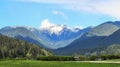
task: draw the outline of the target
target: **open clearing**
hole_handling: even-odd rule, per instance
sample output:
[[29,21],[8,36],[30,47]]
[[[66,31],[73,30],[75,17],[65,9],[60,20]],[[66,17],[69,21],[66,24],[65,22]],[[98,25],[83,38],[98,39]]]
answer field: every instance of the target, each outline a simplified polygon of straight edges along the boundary
[[0,61],[0,67],[120,67],[120,64],[118,63],[103,63],[105,62],[101,63],[87,62],[76,62],[72,61],[74,62],[64,61],[42,61],[28,60],[10,60],[6,61]]

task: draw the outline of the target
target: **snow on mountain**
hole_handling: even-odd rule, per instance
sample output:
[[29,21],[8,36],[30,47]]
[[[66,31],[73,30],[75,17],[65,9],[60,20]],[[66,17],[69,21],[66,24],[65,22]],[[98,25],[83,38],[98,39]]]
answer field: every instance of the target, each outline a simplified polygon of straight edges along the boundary
[[[70,28],[72,27],[68,27],[65,25],[61,24],[61,25],[50,23],[49,20],[45,19],[47,20],[42,21],[40,28],[36,28],[28,26],[11,26],[2,28],[1,32],[7,34],[8,34],[9,31],[9,35],[13,36],[13,33],[11,32],[14,32],[14,35],[19,35],[21,33],[22,35],[20,36],[28,35],[28,33],[31,33],[30,38],[32,34],[34,37],[31,38],[36,39],[38,40],[36,41],[38,41],[43,44],[44,44],[44,45],[46,48],[55,49],[62,47],[65,47],[66,46],[76,39],[81,36],[85,33],[89,31],[91,28],[87,28],[83,29],[81,27],[77,26],[78,27],[74,27]],[[28,32],[25,32],[26,31]],[[17,32],[19,33],[16,33]]]
[[88,32],[91,28],[87,28],[83,29],[83,28],[79,26],[73,27],[67,27],[66,25],[60,24],[62,25],[58,24],[54,24],[50,22],[50,21],[46,19],[47,20],[43,20],[41,23],[41,24],[40,28],[35,31],[32,31],[33,33],[39,37],[44,41],[45,41],[47,47],[54,49],[60,48],[61,47],[65,47],[66,46],[79,37],[81,37],[84,33]]
[[83,28],[79,26],[76,26],[70,29],[72,30],[70,31],[77,32],[83,29]]
[[43,20],[41,24],[40,29],[42,31],[47,31],[52,35],[53,34],[60,35],[62,31],[64,31],[66,29],[70,30],[72,32],[77,32],[83,28],[77,27],[72,27],[74,28],[67,27],[67,26],[62,24],[60,25],[50,23],[49,20],[45,19],[47,20]]

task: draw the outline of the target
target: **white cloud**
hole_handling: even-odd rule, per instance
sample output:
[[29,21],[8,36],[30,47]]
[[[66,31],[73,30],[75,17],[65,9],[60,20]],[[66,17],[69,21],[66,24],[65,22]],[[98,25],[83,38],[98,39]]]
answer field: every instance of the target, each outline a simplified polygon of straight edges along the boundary
[[64,26],[65,25],[57,25],[52,23],[47,19],[46,19],[42,21],[41,24],[40,29],[43,30],[48,30],[51,34],[56,33],[54,34],[58,34],[63,30]]
[[51,22],[47,19],[46,19],[42,21],[41,24],[40,28],[45,28],[53,26],[55,24],[49,23]]
[[66,9],[67,8],[79,11],[85,11],[90,13],[103,14],[113,17],[117,19],[120,19],[120,0],[102,0],[96,1],[98,0],[95,1],[91,0],[87,0],[85,1],[84,1],[81,3],[78,2],[78,3],[70,5],[67,5]]
[[[64,8],[80,11],[84,11],[92,13],[105,14],[111,16],[115,18],[120,19],[120,0],[21,0],[24,1],[32,2],[43,3],[57,4],[61,4],[61,6],[63,6]],[[59,14],[59,12],[54,12],[57,14]]]
[[107,2],[101,2],[93,4],[92,7],[94,7],[96,9],[96,13],[97,12],[109,15],[118,19],[120,19],[120,0],[111,0]]
[[55,15],[58,15],[64,17],[62,18],[66,19],[69,18],[65,15],[66,14],[60,11],[54,10],[51,12]]
[[46,30],[50,32],[50,34],[54,34],[53,33],[58,35],[62,32],[60,31],[63,31],[63,29],[68,29],[74,32],[76,32],[81,29],[82,29],[84,28],[80,26],[70,27],[67,26],[62,24],[55,24],[51,23],[48,19],[44,19],[41,23],[41,25],[39,29],[42,30]]

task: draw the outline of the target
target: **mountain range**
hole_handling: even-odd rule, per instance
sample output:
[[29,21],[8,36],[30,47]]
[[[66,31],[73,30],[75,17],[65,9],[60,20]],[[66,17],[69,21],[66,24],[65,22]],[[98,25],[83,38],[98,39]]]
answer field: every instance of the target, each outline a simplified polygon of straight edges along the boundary
[[25,26],[16,26],[10,27],[12,26],[5,27],[0,29],[0,33],[3,35],[10,37],[15,38],[22,40],[24,40],[30,43],[37,44],[43,48],[51,50],[56,55],[87,55],[98,54],[96,55],[105,54],[114,54],[120,53],[120,35],[120,21],[108,21],[101,24],[97,26],[93,27],[89,26],[91,27],[83,28],[83,29],[79,27],[75,27],[71,28],[66,26],[67,25],[58,25],[50,23],[46,22],[42,23],[40,27],[41,28],[37,28]]
[[[2,28],[1,30],[0,28],[0,33],[7,36],[20,39],[23,40],[24,40],[31,43],[37,44],[45,48],[50,49],[55,49],[67,46],[69,44],[73,41],[79,37],[80,37],[85,33],[87,32],[92,28],[90,27],[83,29],[82,29],[78,27],[70,28],[65,25],[57,25],[46,22],[44,22],[40,28],[29,27],[25,26],[16,26],[10,27],[10,26]],[[43,24],[47,24],[47,26],[45,25]]]
[[[92,52],[99,50],[99,52],[101,48],[101,52],[104,48],[104,50],[108,48],[110,46],[116,44],[119,46],[120,46],[119,43],[120,45],[120,25],[119,27],[120,22],[117,21],[113,22],[109,21],[107,22],[106,22],[97,26],[93,28],[88,32],[84,34],[84,35],[77,39],[67,46],[59,49],[55,50],[55,53],[61,55],[71,55],[78,54],[82,54],[86,55],[84,54],[88,53],[92,54]],[[120,50],[120,48],[116,49],[119,50]]]

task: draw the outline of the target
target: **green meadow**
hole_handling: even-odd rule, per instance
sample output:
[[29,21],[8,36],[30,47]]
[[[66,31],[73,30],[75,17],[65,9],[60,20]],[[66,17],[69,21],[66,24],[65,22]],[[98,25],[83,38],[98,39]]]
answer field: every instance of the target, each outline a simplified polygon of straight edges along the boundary
[[120,64],[118,63],[96,63],[84,62],[70,61],[43,61],[29,60],[5,60],[3,61],[4,60],[0,61],[0,67],[120,67]]

